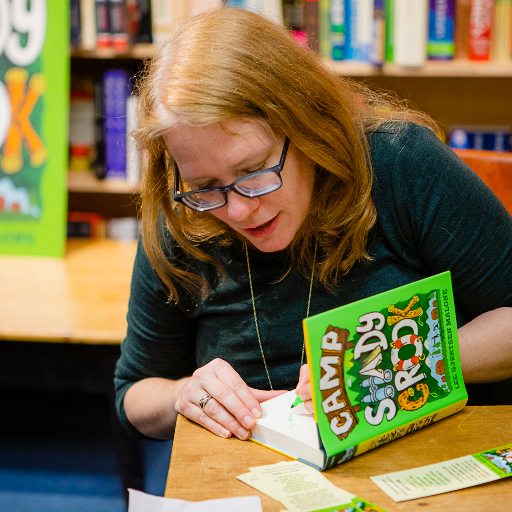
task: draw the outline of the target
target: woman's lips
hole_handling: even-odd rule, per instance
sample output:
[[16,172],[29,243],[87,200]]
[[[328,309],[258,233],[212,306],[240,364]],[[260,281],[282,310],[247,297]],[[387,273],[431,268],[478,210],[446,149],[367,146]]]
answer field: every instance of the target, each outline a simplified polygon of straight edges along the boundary
[[261,238],[269,235],[277,228],[279,221],[279,213],[274,218],[267,222],[255,228],[248,228],[244,230],[248,235],[254,238]]

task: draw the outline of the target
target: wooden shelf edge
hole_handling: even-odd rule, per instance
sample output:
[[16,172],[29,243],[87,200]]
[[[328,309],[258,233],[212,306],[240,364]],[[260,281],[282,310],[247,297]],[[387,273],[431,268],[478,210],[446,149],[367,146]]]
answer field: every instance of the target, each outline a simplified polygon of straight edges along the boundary
[[140,185],[135,186],[124,180],[100,180],[90,173],[86,171],[68,171],[68,192],[97,193],[104,193],[127,194],[140,193]]
[[[326,64],[338,73],[348,76],[392,76],[415,77],[512,77],[512,61],[502,61],[478,62],[466,60],[428,61],[421,67],[402,67],[391,64],[386,64],[382,67],[378,67],[366,62],[346,61],[336,61],[325,59]],[[155,46],[149,43],[132,46],[126,53],[119,53],[112,49],[97,51],[75,50],[71,52],[71,58],[96,59],[151,59],[155,53]]]

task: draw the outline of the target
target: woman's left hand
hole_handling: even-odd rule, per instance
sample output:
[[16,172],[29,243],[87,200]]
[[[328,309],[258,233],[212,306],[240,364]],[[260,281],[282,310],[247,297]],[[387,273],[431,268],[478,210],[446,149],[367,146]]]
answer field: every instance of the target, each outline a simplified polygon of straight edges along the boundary
[[299,381],[297,385],[295,390],[297,394],[304,402],[305,407],[308,412],[313,413],[313,407],[311,387],[309,372],[309,368],[307,363],[300,368]]

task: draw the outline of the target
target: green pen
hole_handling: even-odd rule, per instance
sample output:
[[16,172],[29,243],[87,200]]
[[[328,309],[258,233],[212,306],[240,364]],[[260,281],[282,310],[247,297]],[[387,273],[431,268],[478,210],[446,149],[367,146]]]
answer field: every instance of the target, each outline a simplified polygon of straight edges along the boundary
[[304,402],[298,395],[297,396],[291,406],[291,408],[293,408]]

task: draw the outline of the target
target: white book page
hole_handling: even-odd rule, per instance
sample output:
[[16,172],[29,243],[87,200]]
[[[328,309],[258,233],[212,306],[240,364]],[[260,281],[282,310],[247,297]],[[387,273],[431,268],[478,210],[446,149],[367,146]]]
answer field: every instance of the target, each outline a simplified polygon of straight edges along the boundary
[[294,391],[290,391],[284,394],[267,401],[260,404],[263,412],[263,417],[257,420],[257,424],[275,431],[283,435],[294,439],[319,450],[320,446],[318,431],[313,414],[292,414],[291,406],[297,396]]

